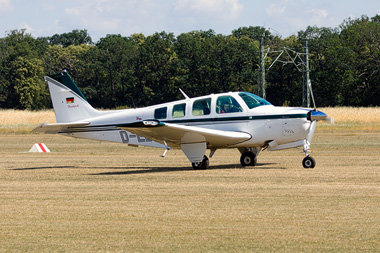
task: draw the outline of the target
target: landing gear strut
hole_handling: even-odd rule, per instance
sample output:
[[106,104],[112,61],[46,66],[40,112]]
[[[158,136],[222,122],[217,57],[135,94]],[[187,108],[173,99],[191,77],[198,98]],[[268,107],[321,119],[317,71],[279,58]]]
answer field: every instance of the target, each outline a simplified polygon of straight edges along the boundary
[[194,170],[206,170],[209,166],[209,160],[207,156],[205,154],[201,162],[196,162],[192,163],[192,166]]
[[310,149],[310,144],[308,140],[306,138],[304,141],[304,145],[303,150],[305,153],[306,157],[303,159],[302,164],[304,168],[314,168],[316,164],[316,162],[314,158],[309,155],[312,153]]

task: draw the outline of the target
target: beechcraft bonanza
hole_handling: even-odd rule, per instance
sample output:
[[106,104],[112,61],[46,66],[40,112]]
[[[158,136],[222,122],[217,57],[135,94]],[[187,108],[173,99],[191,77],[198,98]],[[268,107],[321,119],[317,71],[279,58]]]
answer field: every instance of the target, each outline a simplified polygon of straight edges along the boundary
[[241,154],[240,162],[242,166],[255,166],[257,162],[257,157],[262,150],[267,150],[271,151],[292,148],[302,148],[305,156],[302,162],[304,168],[315,168],[315,160],[311,157],[310,145],[316,126],[317,121],[325,119],[328,115],[315,109],[304,108],[277,107],[260,97],[247,92],[231,92],[190,98],[180,89],[186,99],[142,108],[107,111],[98,111],[91,106],[65,70],[64,72],[44,77],[49,88],[57,123],[48,124],[44,123],[33,130],[51,134],[56,133],[73,137],[124,143],[134,146],[142,145],[161,148],[165,149],[163,157],[170,148],[180,148],[192,164],[193,169],[207,169],[209,165],[209,160],[205,153],[208,148],[210,159],[217,149],[228,148],[237,148]]

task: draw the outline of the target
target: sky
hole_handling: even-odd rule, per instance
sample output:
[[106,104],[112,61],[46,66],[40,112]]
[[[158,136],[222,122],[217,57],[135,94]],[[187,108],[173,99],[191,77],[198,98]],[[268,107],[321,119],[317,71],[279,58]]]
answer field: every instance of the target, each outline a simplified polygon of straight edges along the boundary
[[34,37],[49,36],[69,32],[75,29],[86,29],[94,42],[109,34],[120,34],[125,37],[135,33],[142,33],[147,36],[162,31],[171,32],[177,35],[196,30],[213,30],[218,34],[228,35],[237,28],[247,26],[262,26],[270,30],[272,34],[285,38],[305,29],[309,26],[327,27],[336,28],[347,18],[359,18],[363,15],[370,17],[380,14],[380,0],[260,0],[123,0],[4,0],[0,0],[0,38],[5,37],[10,30],[18,29],[24,29]]

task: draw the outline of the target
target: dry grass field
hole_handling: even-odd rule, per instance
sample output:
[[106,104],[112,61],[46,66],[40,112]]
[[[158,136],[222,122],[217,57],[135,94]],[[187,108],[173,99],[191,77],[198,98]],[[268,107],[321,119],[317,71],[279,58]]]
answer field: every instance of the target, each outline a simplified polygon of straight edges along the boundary
[[[257,168],[242,168],[239,163],[239,152],[235,150],[218,150],[210,161],[211,169],[204,171],[194,171],[180,150],[170,150],[165,158],[159,158],[163,150],[141,147],[135,148],[120,144],[74,139],[56,135],[27,134],[27,130],[45,121],[55,122],[52,111],[44,112],[53,115],[50,119],[42,118],[37,122],[21,124],[18,120],[5,122],[1,110],[0,158],[0,252],[7,252],[142,252],[266,252],[270,251],[291,252],[355,252],[359,251],[374,252],[380,251],[380,130],[379,108],[353,108],[352,118],[343,115],[349,111],[341,108],[326,108],[322,110],[335,117],[335,125],[320,124],[313,139],[312,148],[317,164],[316,169],[303,169],[301,163],[303,154],[297,149],[272,152],[265,151],[260,154]],[[52,153],[26,153],[35,142],[43,142],[51,149]]]
[[0,133],[8,133],[15,134],[30,133],[35,127],[44,122],[55,123],[55,115],[53,110],[31,111],[9,110],[0,110]]

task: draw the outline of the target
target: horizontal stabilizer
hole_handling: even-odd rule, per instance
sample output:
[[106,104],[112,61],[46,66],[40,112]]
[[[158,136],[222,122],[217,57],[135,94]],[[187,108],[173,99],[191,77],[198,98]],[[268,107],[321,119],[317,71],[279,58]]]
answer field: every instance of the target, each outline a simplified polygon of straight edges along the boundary
[[85,122],[69,123],[58,123],[46,124],[46,122],[43,123],[31,131],[36,132],[41,132],[49,134],[53,134],[60,133],[71,127],[80,127],[84,126],[89,125],[89,122]]

